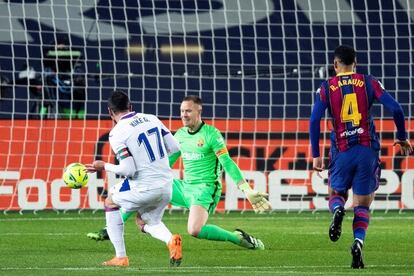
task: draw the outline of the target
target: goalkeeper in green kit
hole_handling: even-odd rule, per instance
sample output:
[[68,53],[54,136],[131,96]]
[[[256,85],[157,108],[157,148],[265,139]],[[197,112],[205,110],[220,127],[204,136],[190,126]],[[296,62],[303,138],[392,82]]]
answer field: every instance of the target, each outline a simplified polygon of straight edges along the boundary
[[[179,143],[180,151],[169,157],[171,168],[181,155],[184,168],[184,179],[174,179],[172,197],[170,203],[175,206],[183,207],[189,209],[187,228],[188,233],[196,238],[219,241],[229,241],[240,246],[251,249],[265,249],[262,241],[239,229],[232,232],[215,225],[207,224],[209,214],[213,213],[220,199],[222,188],[221,177],[222,167],[244,193],[251,204],[255,212],[262,212],[271,210],[271,206],[266,198],[267,194],[253,190],[245,180],[239,168],[229,155],[223,138],[219,130],[214,127],[203,122],[201,118],[202,108],[202,100],[196,96],[188,96],[183,99],[180,109],[183,127],[178,130],[174,136]],[[95,240],[107,240],[106,228],[96,233],[89,233],[88,237]],[[142,230],[145,223],[138,215],[136,221]]]

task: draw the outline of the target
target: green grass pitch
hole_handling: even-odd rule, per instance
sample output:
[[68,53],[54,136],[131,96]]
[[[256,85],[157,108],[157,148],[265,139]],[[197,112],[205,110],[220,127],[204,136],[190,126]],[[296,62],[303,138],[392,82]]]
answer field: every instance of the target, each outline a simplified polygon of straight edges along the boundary
[[[218,225],[229,230],[240,228],[262,239],[266,247],[264,251],[247,250],[229,243],[194,239],[186,233],[186,223],[187,215],[181,212],[165,213],[164,223],[173,231],[183,234],[183,262],[179,268],[169,268],[168,251],[163,243],[137,231],[133,218],[126,223],[125,234],[127,253],[130,259],[130,268],[109,268],[99,265],[104,261],[112,257],[114,252],[111,242],[97,242],[89,240],[86,236],[86,232],[98,230],[105,224],[104,215],[101,211],[94,213],[89,211],[60,213],[43,211],[36,214],[29,212],[22,214],[11,212],[0,214],[0,275],[100,275],[129,274],[166,275],[170,274],[203,275],[337,275],[357,274],[350,267],[351,258],[349,249],[352,242],[352,212],[349,211],[344,221],[342,238],[334,244],[329,239],[327,232],[331,216],[328,212],[276,213],[261,215],[250,213],[234,213],[216,214],[210,217],[209,223]],[[399,213],[395,212],[386,213],[378,211],[372,214],[364,249],[366,269],[358,272],[367,275],[414,275],[414,212]]]

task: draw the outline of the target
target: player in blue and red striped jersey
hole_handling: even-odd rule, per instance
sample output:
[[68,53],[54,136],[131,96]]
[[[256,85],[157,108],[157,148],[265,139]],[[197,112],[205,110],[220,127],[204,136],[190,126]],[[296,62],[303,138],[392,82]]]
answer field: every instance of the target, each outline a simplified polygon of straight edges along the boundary
[[397,139],[394,144],[400,146],[401,154],[408,155],[412,153],[413,149],[407,138],[404,115],[401,107],[384,88],[380,82],[372,76],[355,73],[356,59],[355,50],[351,47],[342,45],[335,48],[334,59],[334,67],[336,76],[324,81],[316,92],[315,101],[310,121],[310,138],[312,147],[313,169],[318,173],[324,169],[319,149],[320,121],[327,109],[332,122],[330,160],[328,171],[329,195],[329,209],[334,214],[329,230],[329,236],[332,241],[337,241],[341,234],[342,221],[345,214],[344,206],[348,196],[348,192],[352,187],[353,193],[354,214],[353,227],[354,241],[351,247],[352,261],[351,268],[363,268],[362,248],[369,222],[369,208],[374,198],[374,193],[378,188],[380,176],[380,162],[379,157],[380,143],[375,128],[370,110],[375,100],[379,102],[392,112],[397,131]]

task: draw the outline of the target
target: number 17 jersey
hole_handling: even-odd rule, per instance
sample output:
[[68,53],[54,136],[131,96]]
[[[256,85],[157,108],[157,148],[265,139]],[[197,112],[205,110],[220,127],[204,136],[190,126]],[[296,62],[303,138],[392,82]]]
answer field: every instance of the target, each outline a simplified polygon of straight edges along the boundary
[[156,116],[149,114],[130,112],[122,117],[110,132],[109,136],[109,140],[111,147],[119,161],[128,157],[132,156],[135,164],[135,168],[136,173],[133,177],[129,177],[129,183],[137,188],[141,190],[152,189],[164,186],[172,183],[173,175],[168,162],[168,151],[167,147],[171,147],[163,137],[172,134]]

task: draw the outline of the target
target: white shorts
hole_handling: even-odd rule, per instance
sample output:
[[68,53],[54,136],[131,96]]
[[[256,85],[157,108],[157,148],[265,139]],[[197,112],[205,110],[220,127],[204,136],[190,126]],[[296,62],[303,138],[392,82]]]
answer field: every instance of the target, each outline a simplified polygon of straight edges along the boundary
[[161,220],[165,209],[171,199],[172,193],[172,184],[168,183],[164,186],[142,191],[137,189],[136,187],[130,187],[127,179],[113,186],[112,186],[109,192],[109,195],[114,203],[120,207],[125,212],[129,212],[136,211],[140,214],[143,221],[149,225],[158,224]]

